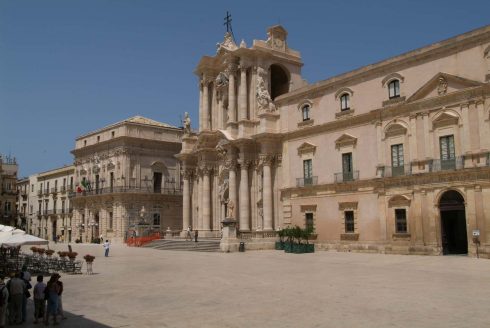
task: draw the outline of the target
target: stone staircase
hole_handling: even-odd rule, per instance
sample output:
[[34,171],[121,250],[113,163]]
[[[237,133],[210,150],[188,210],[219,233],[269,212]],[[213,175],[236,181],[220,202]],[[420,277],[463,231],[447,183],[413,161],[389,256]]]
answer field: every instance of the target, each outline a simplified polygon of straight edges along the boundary
[[157,249],[161,250],[184,251],[214,252],[220,252],[220,239],[216,238],[202,238],[196,243],[193,241],[186,241],[183,239],[161,239],[155,240],[143,246],[144,247]]

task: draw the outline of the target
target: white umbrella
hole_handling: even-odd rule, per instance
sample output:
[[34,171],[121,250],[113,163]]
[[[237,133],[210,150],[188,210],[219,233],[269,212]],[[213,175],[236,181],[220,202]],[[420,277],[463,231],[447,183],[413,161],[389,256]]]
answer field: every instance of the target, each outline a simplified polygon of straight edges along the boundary
[[8,231],[12,231],[16,228],[11,226],[0,225],[0,232]]
[[6,238],[1,238],[4,236],[0,235],[0,244],[3,246],[12,247],[24,245],[39,245],[48,244],[48,241],[44,239],[32,235],[26,234],[12,234],[11,236]]

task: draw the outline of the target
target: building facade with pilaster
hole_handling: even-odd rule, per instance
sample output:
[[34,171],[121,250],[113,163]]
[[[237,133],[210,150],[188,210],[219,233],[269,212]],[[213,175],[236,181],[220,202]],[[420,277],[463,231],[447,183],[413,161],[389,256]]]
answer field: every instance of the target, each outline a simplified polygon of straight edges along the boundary
[[75,171],[75,189],[70,195],[74,214],[71,228],[78,241],[89,242],[102,236],[114,242],[121,242],[130,236],[142,236],[150,233],[171,230],[182,231],[182,200],[180,163],[174,156],[180,152],[181,146],[182,129],[163,123],[139,116],[136,116],[78,137],[73,151]]
[[302,59],[299,52],[288,47],[286,30],[279,25],[268,29],[268,40],[255,40],[249,48],[243,40],[238,46],[228,33],[218,47],[216,55],[202,57],[195,71],[199,79],[199,133],[187,132],[183,137],[182,151],[178,156],[183,166],[183,227],[192,226],[206,235],[219,235],[222,221],[228,217],[237,220],[239,240],[248,241],[251,247],[270,247],[276,231],[288,225],[310,226],[315,229],[317,248],[347,251],[416,254],[469,254],[490,257],[490,25],[311,85],[301,78]]
[[18,166],[15,157],[3,156],[0,155],[0,224],[14,226],[16,226],[17,222],[16,202],[17,198],[17,189],[16,184],[17,180]]

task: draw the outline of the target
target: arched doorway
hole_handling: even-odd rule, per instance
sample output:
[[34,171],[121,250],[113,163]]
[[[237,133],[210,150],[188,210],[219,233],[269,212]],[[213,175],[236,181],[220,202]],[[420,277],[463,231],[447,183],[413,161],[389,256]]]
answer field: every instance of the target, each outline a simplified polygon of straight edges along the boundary
[[443,251],[443,255],[454,254],[468,254],[468,245],[466,223],[464,198],[462,196],[458,191],[450,190],[443,193],[439,201],[439,205],[441,222],[441,236]]
[[289,74],[285,69],[278,65],[270,65],[271,97],[272,101],[277,97],[289,91]]

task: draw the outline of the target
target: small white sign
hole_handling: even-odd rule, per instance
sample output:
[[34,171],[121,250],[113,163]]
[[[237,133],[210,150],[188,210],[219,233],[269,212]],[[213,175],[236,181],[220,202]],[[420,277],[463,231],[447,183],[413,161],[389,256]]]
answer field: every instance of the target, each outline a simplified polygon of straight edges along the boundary
[[476,237],[480,236],[480,230],[473,230],[472,234],[475,238]]

